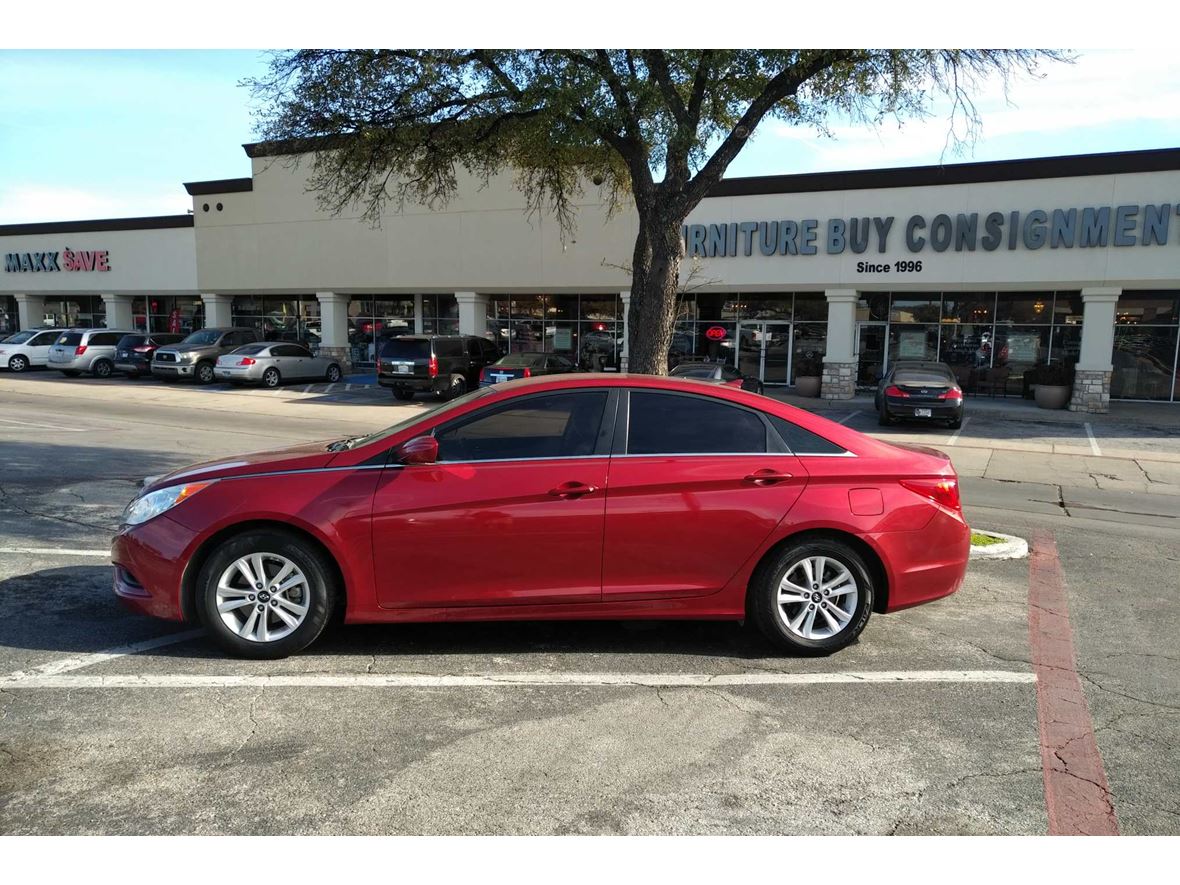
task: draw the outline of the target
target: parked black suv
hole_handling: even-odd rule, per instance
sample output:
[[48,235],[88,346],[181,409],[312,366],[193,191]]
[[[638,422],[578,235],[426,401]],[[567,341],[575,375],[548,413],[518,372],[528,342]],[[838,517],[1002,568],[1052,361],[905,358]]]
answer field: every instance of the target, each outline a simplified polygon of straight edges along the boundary
[[480,370],[500,358],[501,352],[491,341],[475,336],[413,335],[387,339],[377,357],[378,384],[392,389],[393,395],[400,400],[410,400],[417,392],[430,392],[443,399],[454,398],[478,386]]
[[152,356],[159,347],[179,343],[185,336],[180,334],[166,333],[138,333],[125,335],[116,344],[115,369],[131,377],[150,376]]

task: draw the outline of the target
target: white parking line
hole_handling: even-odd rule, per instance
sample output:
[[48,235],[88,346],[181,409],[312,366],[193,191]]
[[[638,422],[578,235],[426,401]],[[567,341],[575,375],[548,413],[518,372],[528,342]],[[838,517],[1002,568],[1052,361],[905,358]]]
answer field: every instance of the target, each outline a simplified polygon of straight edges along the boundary
[[1090,423],[1088,422],[1084,422],[1084,426],[1088,436],[1091,449],[1093,454],[1097,456],[1101,456],[1101,450],[1098,445]]
[[40,555],[63,556],[94,557],[109,558],[110,553],[109,549],[92,550],[78,549],[54,548],[10,547],[0,547],[0,554],[21,555]]
[[27,422],[9,418],[0,418],[0,423],[16,425],[23,427],[52,430],[56,432],[86,432],[95,429],[86,427],[66,427],[41,423]]
[[845,424],[849,421],[856,416],[860,414],[860,411],[854,411],[842,419],[836,422],[840,424]]
[[584,686],[617,687],[708,687],[817,685],[824,684],[981,683],[1035,683],[1036,677],[1033,672],[992,670],[964,671],[870,671],[790,674],[766,672],[731,674],[582,673],[525,672],[494,674],[444,675],[403,674],[207,675],[133,675],[61,676],[59,670],[39,676],[28,675],[5,684],[6,688],[55,688],[59,689],[292,687],[423,688]]
[[327,394],[331,392],[334,387],[335,387],[337,382],[329,383],[323,393]]
[[313,385],[311,384],[306,384],[303,390],[303,393],[306,394],[310,392]]
[[26,682],[55,677],[60,674],[88,667],[121,657],[189,640],[204,635],[202,630],[188,630],[130,644],[48,663],[25,671],[16,671],[0,678],[0,686],[19,687]]
[[968,417],[963,419],[960,426],[950,437],[945,444],[954,446],[962,431],[967,425],[972,418]]

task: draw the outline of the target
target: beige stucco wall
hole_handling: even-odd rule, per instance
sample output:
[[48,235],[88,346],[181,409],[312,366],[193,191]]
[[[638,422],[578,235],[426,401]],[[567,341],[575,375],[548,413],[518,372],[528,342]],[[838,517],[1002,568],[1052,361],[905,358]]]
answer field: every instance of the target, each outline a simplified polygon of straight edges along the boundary
[[[202,291],[471,291],[486,292],[619,291],[630,282],[619,266],[629,264],[636,224],[630,207],[609,218],[599,189],[589,185],[579,207],[577,232],[563,244],[555,220],[547,214],[529,216],[510,175],[499,176],[485,186],[471,176],[461,176],[459,192],[447,205],[431,209],[412,203],[385,213],[377,229],[350,213],[335,217],[321,211],[304,186],[311,162],[295,167],[281,159],[253,159],[254,191],[195,198],[198,283]],[[1027,250],[959,251],[909,253],[904,244],[904,227],[909,216],[980,212],[979,236],[986,214],[1153,203],[1180,203],[1179,171],[958,185],[710,198],[690,215],[689,224],[819,218],[818,253],[812,256],[747,256],[701,259],[695,284],[717,289],[988,289],[1180,286],[1180,216],[1170,216],[1168,245]],[[830,217],[894,216],[887,252],[824,254],[824,226]],[[858,261],[890,263],[900,259],[922,259],[921,273],[858,273]],[[205,202],[224,204],[222,212],[200,210]]]

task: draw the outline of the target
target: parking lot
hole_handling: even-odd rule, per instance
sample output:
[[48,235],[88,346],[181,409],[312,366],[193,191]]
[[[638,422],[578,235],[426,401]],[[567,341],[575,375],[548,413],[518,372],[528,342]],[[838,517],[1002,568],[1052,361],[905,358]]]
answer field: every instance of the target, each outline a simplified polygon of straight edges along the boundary
[[[972,413],[961,431],[891,427],[882,437],[944,448],[960,470],[969,522],[1029,538],[1033,560],[973,562],[962,592],[931,605],[873,618],[857,644],[827,659],[784,658],[737,623],[603,622],[339,627],[307,653],[271,664],[228,659],[193,630],[128,614],[114,599],[106,551],[119,514],[142,477],[204,458],[366,432],[428,405],[402,405],[364,383],[241,391],[139,382],[56,379],[42,374],[0,383],[0,833],[49,833],[958,833],[1033,834],[1065,830],[1180,834],[1180,681],[1176,677],[1180,444],[1174,434],[1144,425],[1014,422]],[[875,416],[853,407],[824,413],[857,429],[878,433]]]

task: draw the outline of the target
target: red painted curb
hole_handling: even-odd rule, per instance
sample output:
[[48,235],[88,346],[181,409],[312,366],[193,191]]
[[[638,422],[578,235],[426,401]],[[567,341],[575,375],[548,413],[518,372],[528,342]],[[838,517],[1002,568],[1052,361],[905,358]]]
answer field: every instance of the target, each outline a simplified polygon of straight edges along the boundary
[[1119,835],[1113,800],[1096,740],[1088,706],[1077,671],[1064,574],[1058,556],[1055,538],[1051,532],[1036,532],[1031,542],[1029,576],[1029,639],[1032,663],[1037,677],[1037,704],[1045,799],[1050,835]]

